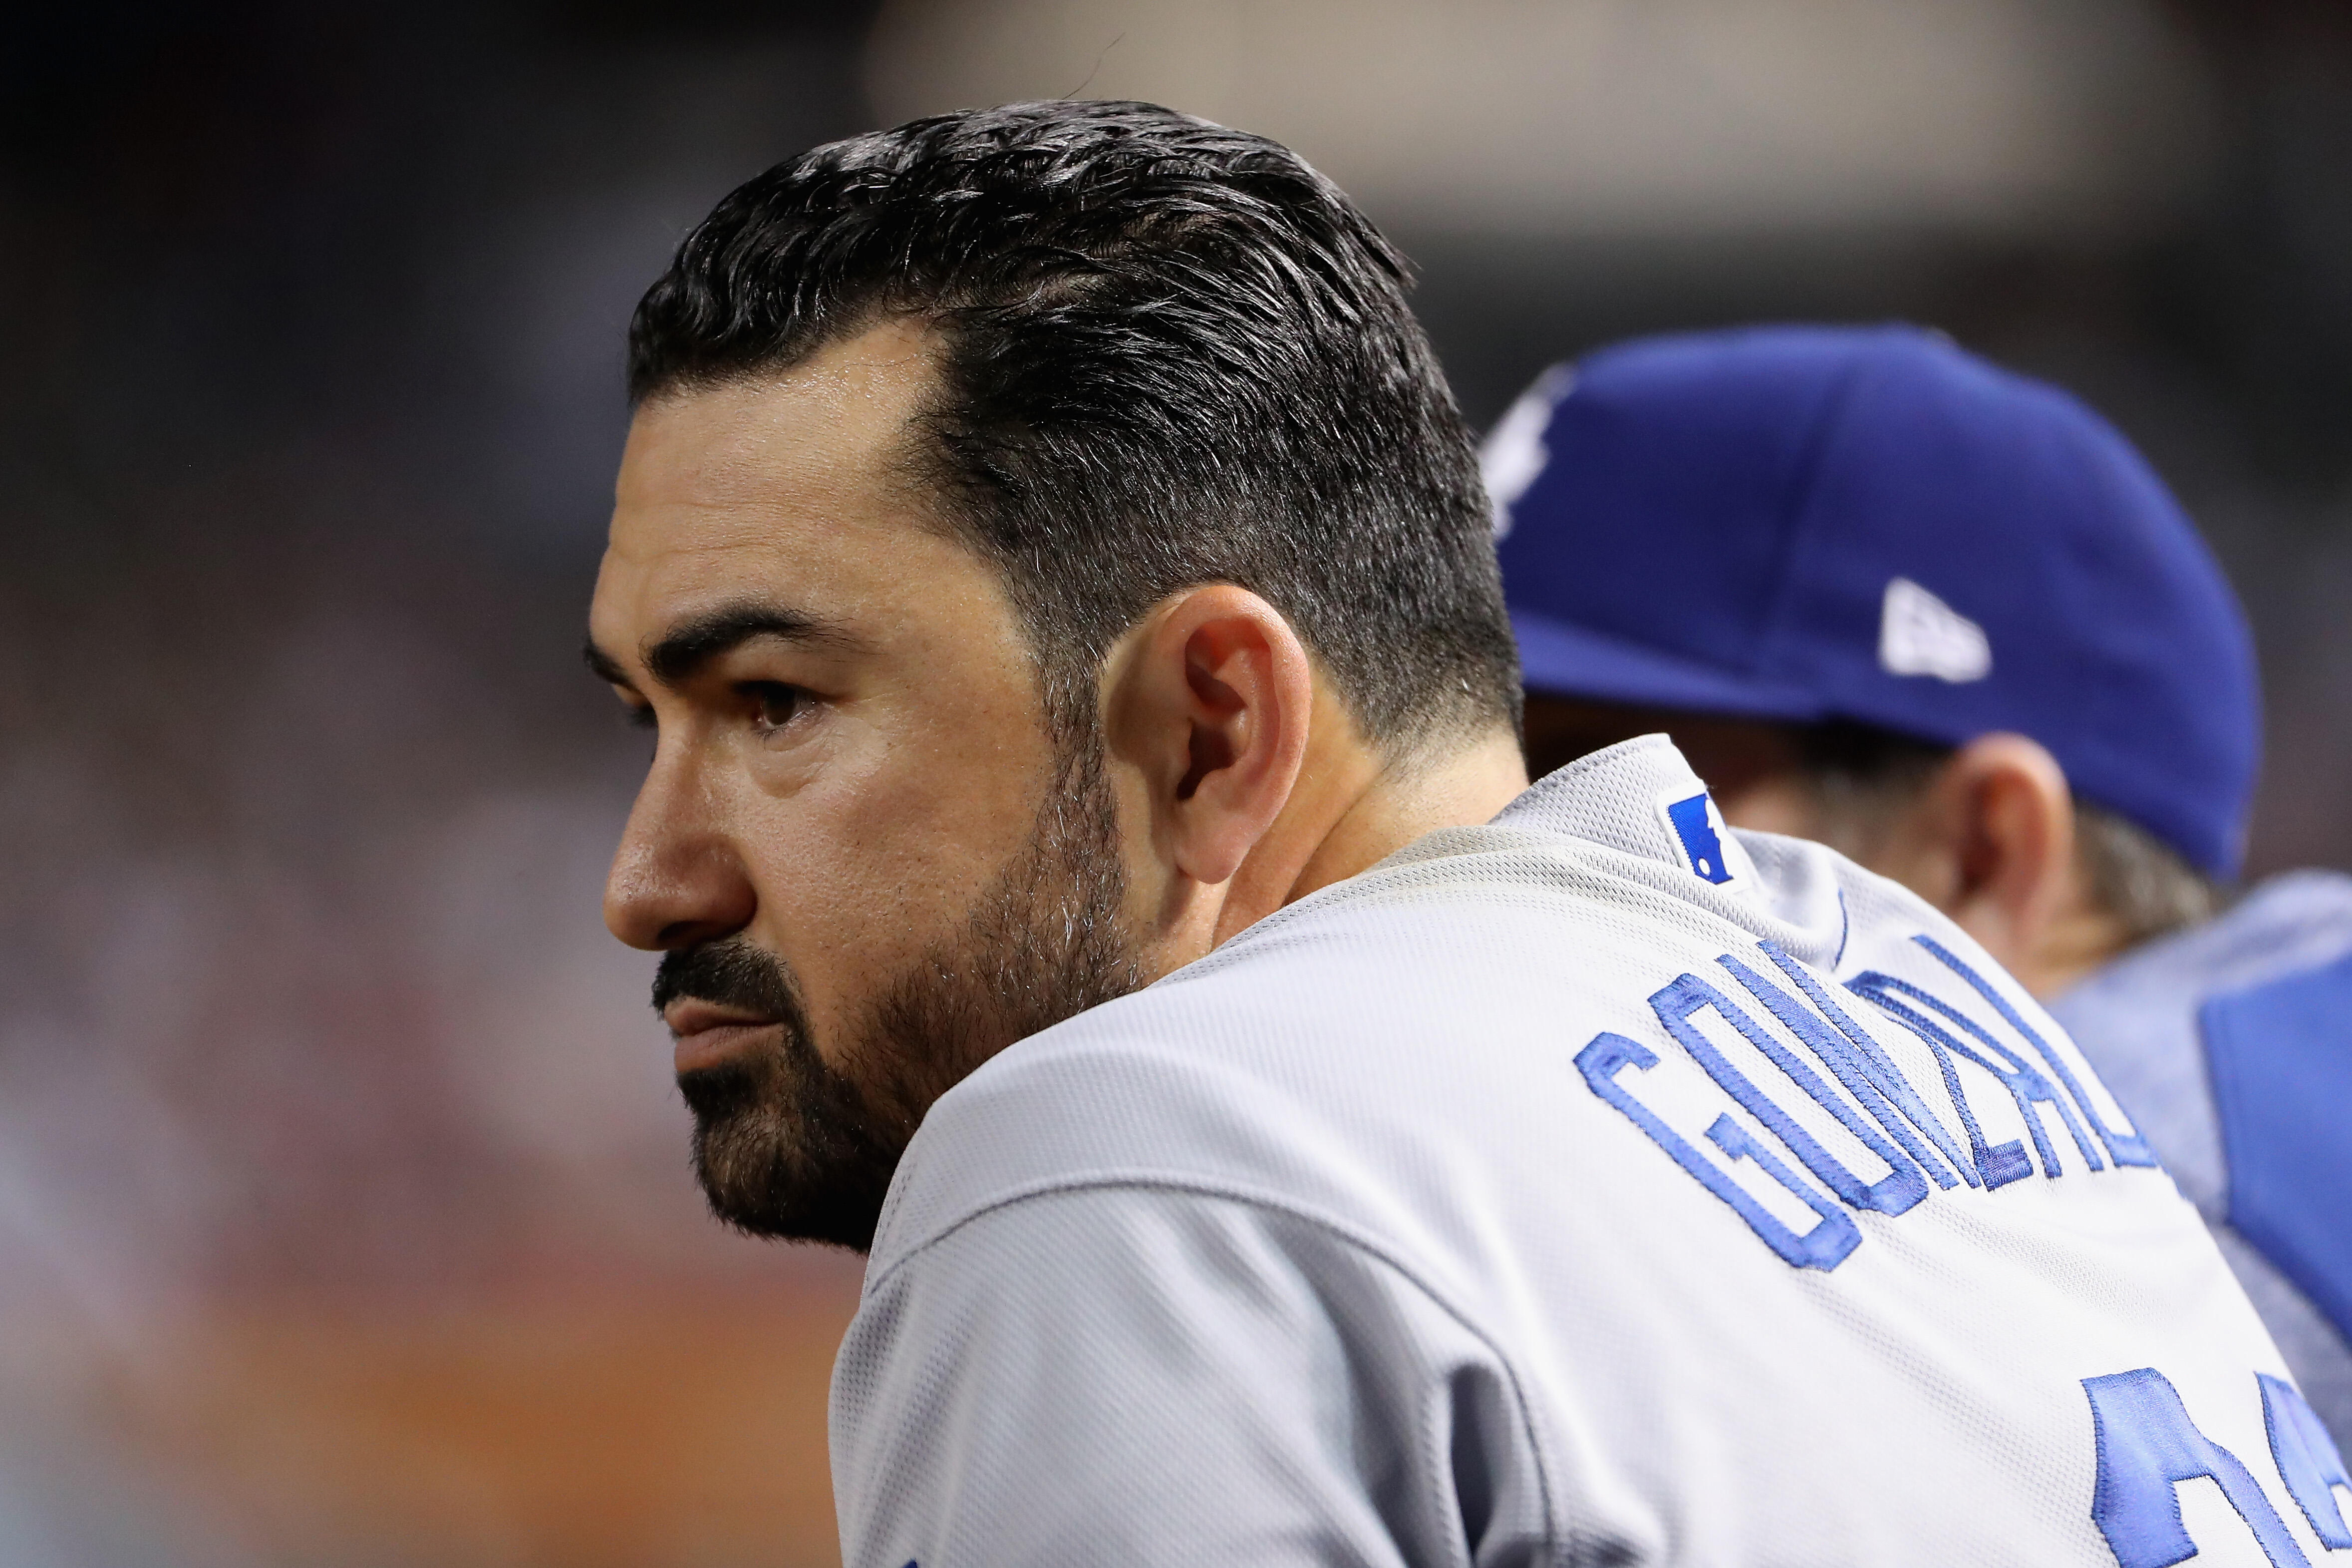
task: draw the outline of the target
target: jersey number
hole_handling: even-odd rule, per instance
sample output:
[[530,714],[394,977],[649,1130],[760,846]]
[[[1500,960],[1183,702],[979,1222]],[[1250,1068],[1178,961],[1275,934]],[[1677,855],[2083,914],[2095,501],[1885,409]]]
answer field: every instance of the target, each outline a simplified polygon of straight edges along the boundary
[[[2097,1458],[2092,1515],[2123,1568],[2166,1568],[2197,1555],[2200,1549],[2184,1526],[2177,1487],[2189,1479],[2211,1479],[2252,1533],[2273,1568],[2308,1568],[2308,1561],[2270,1499],[2244,1463],[2196,1427],[2173,1384],[2152,1367],[2082,1380],[2094,1416]],[[2272,1455],[2279,1476],[2320,1542],[2330,1550],[2352,1548],[2352,1539],[2333,1489],[2352,1487],[2343,1459],[2314,1412],[2291,1384],[2257,1373]]]

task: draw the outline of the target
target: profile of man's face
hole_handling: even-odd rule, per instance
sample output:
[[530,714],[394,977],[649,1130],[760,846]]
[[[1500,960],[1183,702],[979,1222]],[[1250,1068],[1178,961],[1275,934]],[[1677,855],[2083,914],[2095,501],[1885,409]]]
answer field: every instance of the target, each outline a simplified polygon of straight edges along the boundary
[[898,1158],[929,1103],[1002,1047],[1140,983],[1124,919],[1119,827],[1095,735],[1047,725],[1034,657],[996,571],[933,520],[905,461],[909,421],[934,385],[929,342],[916,329],[890,324],[830,346],[789,372],[652,401],[636,416],[620,469],[612,529],[591,612],[591,660],[654,732],[653,756],[610,873],[605,918],[623,941],[664,953],[654,997],[675,1037],[679,1086],[694,1113],[696,1168],[716,1213],[749,1231],[866,1247]]

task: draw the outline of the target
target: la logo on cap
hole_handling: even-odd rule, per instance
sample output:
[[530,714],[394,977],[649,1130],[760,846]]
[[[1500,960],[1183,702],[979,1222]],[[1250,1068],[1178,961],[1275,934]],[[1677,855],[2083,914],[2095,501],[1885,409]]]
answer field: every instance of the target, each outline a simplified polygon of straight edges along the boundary
[[1546,437],[1556,404],[1570,391],[1575,378],[1572,365],[1556,365],[1548,370],[1508,410],[1481,447],[1481,478],[1491,500],[1493,535],[1498,542],[1509,533],[1512,521],[1511,509],[1540,476],[1551,458]]
[[1878,661],[1887,672],[1899,676],[1927,676],[1956,684],[1983,679],[1991,670],[1990,644],[1982,626],[1950,607],[1929,590],[1906,578],[1896,577],[1887,583],[1883,601]]

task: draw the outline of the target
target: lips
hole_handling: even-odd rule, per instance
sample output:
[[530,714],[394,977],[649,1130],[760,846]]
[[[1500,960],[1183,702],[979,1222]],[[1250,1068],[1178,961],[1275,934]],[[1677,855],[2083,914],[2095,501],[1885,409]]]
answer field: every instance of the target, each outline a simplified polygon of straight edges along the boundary
[[682,997],[672,1000],[665,1008],[662,1016],[675,1040],[675,1069],[682,1075],[717,1066],[751,1047],[781,1025],[779,1020],[698,999]]

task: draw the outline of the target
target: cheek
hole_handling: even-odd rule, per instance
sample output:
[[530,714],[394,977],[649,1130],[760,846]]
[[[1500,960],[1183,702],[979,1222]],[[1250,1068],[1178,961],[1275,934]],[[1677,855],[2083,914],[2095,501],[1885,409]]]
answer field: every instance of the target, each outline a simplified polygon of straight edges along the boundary
[[1029,842],[1049,774],[1041,758],[947,756],[894,747],[782,797],[751,791],[736,835],[759,901],[753,938],[786,958],[796,973],[820,1040],[838,1038],[842,1020],[936,942],[955,940],[981,893]]

